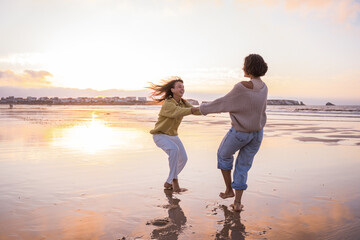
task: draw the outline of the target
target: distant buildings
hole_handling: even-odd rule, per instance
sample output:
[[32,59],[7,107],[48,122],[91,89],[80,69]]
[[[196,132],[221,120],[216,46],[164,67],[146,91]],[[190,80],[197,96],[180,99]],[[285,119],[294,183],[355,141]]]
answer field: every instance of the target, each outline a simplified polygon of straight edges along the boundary
[[[29,96],[25,98],[20,98],[22,97],[17,98],[13,96],[8,97],[1,97],[0,104],[36,104],[59,105],[117,105],[126,105],[149,104],[159,104],[152,101],[148,101],[147,97],[137,97],[133,96],[123,97],[78,97],[74,98],[44,97],[38,97],[40,98]],[[192,99],[187,99],[188,102],[193,105],[199,105],[199,101]]]
[[145,97],[138,97],[132,96],[126,97],[120,98],[122,97],[87,97],[67,98],[51,97],[53,98],[46,97],[42,97],[38,98],[29,96],[25,98],[15,98],[13,95],[8,97],[1,97],[0,104],[52,104],[56,105],[69,104],[90,105],[92,104],[97,105],[126,104],[144,104],[148,103],[147,98]]
[[136,101],[136,97],[127,97],[126,96],[125,101]]
[[27,99],[27,101],[35,101],[38,99],[35,97],[28,96]]

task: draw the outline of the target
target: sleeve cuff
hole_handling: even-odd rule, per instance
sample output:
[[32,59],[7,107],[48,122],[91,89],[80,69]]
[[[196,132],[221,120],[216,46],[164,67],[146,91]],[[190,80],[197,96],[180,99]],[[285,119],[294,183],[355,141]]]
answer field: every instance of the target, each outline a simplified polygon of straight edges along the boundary
[[199,107],[199,110],[201,114],[205,116],[206,115],[208,114],[206,112],[205,113],[203,108],[204,106],[202,103]]

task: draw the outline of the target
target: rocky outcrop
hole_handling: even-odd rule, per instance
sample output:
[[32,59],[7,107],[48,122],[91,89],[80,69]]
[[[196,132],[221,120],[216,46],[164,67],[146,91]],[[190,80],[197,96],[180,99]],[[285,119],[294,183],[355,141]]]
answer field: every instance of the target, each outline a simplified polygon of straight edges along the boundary
[[302,101],[298,102],[300,101],[292,100],[284,100],[274,99],[270,99],[272,100],[267,100],[267,105],[305,105]]
[[186,99],[190,104],[195,105],[199,105],[199,102],[197,100],[191,99]]
[[333,103],[329,102],[328,103],[327,101],[326,106],[335,106]]

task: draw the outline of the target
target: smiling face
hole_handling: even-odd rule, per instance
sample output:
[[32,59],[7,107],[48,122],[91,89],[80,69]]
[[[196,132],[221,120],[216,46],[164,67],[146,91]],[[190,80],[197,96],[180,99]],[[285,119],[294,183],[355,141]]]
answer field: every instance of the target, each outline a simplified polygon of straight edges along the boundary
[[185,91],[184,86],[182,82],[176,82],[173,89],[172,87],[171,90],[173,94],[174,98],[181,98],[184,94]]

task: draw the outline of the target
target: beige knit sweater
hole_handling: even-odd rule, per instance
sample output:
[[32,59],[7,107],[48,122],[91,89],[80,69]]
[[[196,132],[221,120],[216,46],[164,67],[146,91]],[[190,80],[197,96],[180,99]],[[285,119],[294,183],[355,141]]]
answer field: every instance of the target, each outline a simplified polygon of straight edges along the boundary
[[267,99],[268,89],[265,83],[260,79],[252,79],[253,89],[246,88],[241,82],[237,83],[231,91],[223,97],[217,99],[208,103],[204,103],[200,105],[200,110],[203,115],[206,115],[210,113],[230,112],[231,123],[235,130],[245,132],[252,132],[261,130],[265,126],[266,120],[266,112],[265,114]]

